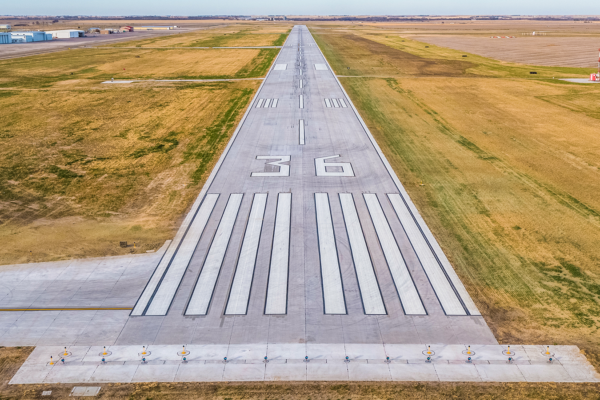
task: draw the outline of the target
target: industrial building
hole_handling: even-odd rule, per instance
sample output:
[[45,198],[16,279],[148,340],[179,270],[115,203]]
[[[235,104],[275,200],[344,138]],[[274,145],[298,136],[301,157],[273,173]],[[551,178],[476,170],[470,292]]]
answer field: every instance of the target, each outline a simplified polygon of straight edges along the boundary
[[7,44],[12,43],[11,34],[9,33],[0,33],[0,44]]
[[84,37],[85,35],[85,31],[81,30],[56,30],[54,31],[47,31],[47,33],[52,35],[52,38],[56,38],[54,39],[61,38],[71,38]]
[[52,35],[42,31],[21,31],[17,32],[10,32],[11,38],[11,42],[14,43],[37,42],[41,41],[52,40]]
[[11,29],[11,25],[7,24],[0,24],[0,29],[10,30]]

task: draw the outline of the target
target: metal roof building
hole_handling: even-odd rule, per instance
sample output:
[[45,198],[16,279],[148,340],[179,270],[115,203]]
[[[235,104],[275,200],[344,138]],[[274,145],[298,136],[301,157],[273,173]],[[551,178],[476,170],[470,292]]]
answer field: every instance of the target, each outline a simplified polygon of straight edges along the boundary
[[53,39],[54,38],[72,38],[81,37],[85,36],[85,31],[81,30],[57,30],[53,31],[47,31],[48,34],[52,34]]
[[21,31],[19,32],[11,32],[11,39],[12,43],[35,42],[42,41],[51,40],[51,37],[42,31]]
[[11,33],[0,33],[0,44],[7,44],[12,43]]

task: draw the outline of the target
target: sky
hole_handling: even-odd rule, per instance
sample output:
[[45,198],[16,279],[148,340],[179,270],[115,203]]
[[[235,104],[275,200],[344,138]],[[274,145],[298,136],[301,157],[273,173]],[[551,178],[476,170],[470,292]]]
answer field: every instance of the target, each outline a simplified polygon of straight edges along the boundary
[[487,0],[414,0],[410,1],[394,0],[225,0],[218,1],[194,0],[113,0],[91,1],[57,0],[31,0],[27,1],[1,1],[0,14],[21,15],[201,15],[261,15],[265,14],[290,15],[466,15],[600,15],[600,2],[585,0]]

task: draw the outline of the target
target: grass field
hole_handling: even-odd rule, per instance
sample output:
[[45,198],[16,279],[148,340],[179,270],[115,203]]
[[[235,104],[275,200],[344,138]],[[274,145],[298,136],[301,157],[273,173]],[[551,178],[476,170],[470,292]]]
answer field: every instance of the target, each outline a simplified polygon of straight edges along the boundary
[[[586,69],[543,67],[542,79],[522,74],[526,67],[474,56],[464,59],[458,51],[431,46],[426,49],[422,43],[361,32],[334,34],[321,27],[312,27],[316,39],[337,74],[356,76],[341,80],[415,203],[442,246],[500,343],[576,344],[585,349],[595,365],[599,367],[600,341],[600,197],[600,138],[598,134],[598,113],[592,100],[600,94],[599,87],[564,83],[544,77],[587,73]],[[378,78],[359,76],[386,76]]]
[[243,78],[264,76],[278,50],[197,50],[107,49],[77,50],[0,61],[0,239],[3,243],[0,253],[0,264],[121,254],[132,250],[119,248],[119,241],[137,242],[136,252],[155,249],[172,237],[228,140],[260,82],[256,81],[118,85],[101,85],[101,81],[111,78]]
[[218,26],[208,30],[202,30],[164,37],[160,37],[110,45],[108,46],[117,47],[168,47],[224,47],[247,46],[278,46],[282,45],[289,32],[289,26],[264,26],[232,24],[233,25]]

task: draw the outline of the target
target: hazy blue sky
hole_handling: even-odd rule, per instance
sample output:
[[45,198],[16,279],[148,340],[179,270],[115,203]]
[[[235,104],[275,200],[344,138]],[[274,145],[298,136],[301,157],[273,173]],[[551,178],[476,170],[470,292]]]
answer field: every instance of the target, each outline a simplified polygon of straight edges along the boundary
[[395,15],[436,14],[448,15],[465,14],[572,14],[600,14],[600,2],[587,0],[486,0],[456,0],[452,1],[432,0],[414,0],[410,1],[390,0],[234,0],[209,1],[181,0],[105,0],[97,1],[47,0],[11,1],[5,0],[0,8],[0,14],[55,15],[149,15],[153,14],[164,15],[257,14],[297,14],[308,15],[321,14],[349,15],[366,14],[374,15],[389,14]]

